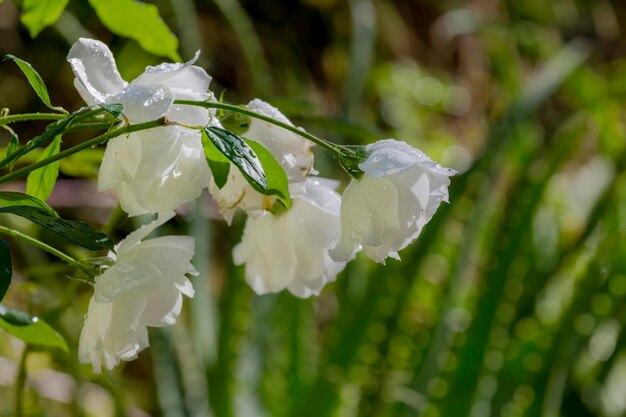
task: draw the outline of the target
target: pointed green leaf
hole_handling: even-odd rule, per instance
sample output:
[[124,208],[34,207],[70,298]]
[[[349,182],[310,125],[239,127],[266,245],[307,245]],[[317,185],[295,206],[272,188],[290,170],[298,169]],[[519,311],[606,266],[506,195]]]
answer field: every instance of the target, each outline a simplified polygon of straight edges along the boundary
[[48,324],[39,318],[17,310],[15,310],[0,304],[0,327],[10,334],[30,344],[47,347],[52,347],[59,348],[68,353],[68,346],[64,338]]
[[144,50],[158,56],[165,56],[175,61],[181,61],[178,51],[178,40],[165,23],[159,14],[158,8],[154,5],[145,3],[135,0],[89,0],[89,2],[104,25],[115,34],[133,39],[139,43]]
[[48,214],[54,217],[59,217],[55,210],[42,201],[30,195],[19,192],[4,191],[0,191],[0,207],[23,206],[27,206],[34,207],[45,210]]
[[[47,200],[54,188],[59,171],[59,161],[56,161],[33,171],[28,175],[26,185],[26,193],[35,197],[43,201]],[[60,150],[61,136],[57,136],[50,145],[45,148],[38,160],[39,161],[58,154]]]
[[223,188],[227,181],[231,163],[228,158],[218,150],[214,143],[210,139],[206,131],[203,128],[202,133],[202,141],[206,157],[215,183],[219,189]]
[[113,250],[113,242],[109,239],[107,235],[94,229],[84,222],[77,220],[69,220],[60,218],[52,215],[44,209],[30,206],[10,206],[0,208],[0,213],[11,213],[25,218],[56,233],[62,237],[89,250],[99,250],[106,249]]
[[47,89],[41,77],[31,65],[31,64],[12,55],[8,54],[4,59],[9,59],[15,62],[22,71],[38,96],[47,107],[54,110],[65,112],[63,108],[52,105],[49,96]]
[[269,150],[259,143],[249,139],[245,139],[245,141],[254,151],[261,162],[267,181],[267,192],[264,194],[276,196],[278,201],[282,203],[286,208],[290,207],[291,203],[288,186],[288,178],[283,168],[274,157]]
[[0,240],[0,301],[2,300],[9,288],[11,282],[12,274],[12,265],[11,248],[9,244],[4,240]]
[[218,151],[228,158],[241,172],[253,188],[262,193],[267,195],[267,182],[264,170],[260,160],[253,150],[246,143],[242,138],[227,130],[212,126],[203,128],[211,142],[214,144]]
[[123,112],[124,108],[123,104],[113,103],[115,104],[107,104],[99,103],[98,106],[100,107],[116,118]]
[[56,22],[59,18],[66,7],[69,0],[24,0],[21,18],[22,23],[27,27],[32,38],[36,37],[44,28]]
[[[10,127],[6,125],[2,125],[1,127],[8,131],[10,135],[10,137],[7,146],[6,152],[6,156],[12,155],[14,153],[19,149],[19,138],[15,132]],[[10,163],[8,166],[9,170],[12,170],[14,164]]]

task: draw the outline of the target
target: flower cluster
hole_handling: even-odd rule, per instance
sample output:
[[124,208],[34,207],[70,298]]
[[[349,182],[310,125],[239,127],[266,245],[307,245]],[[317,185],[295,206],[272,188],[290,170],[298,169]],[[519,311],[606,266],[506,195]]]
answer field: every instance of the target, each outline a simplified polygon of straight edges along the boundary
[[173,211],[182,204],[194,200],[206,187],[218,205],[220,213],[230,225],[236,211],[241,210],[248,215],[241,242],[232,250],[234,263],[245,266],[246,281],[257,294],[287,290],[297,297],[318,295],[326,283],[333,281],[358,251],[383,264],[387,257],[399,259],[398,253],[416,238],[442,202],[448,199],[447,187],[454,172],[435,163],[420,151],[403,142],[387,139],[361,148],[358,179],[353,177],[342,196],[337,192],[338,182],[316,176],[311,142],[277,109],[256,98],[246,105],[246,109],[262,118],[253,118],[242,136],[263,146],[271,154],[286,175],[292,207],[274,212],[277,197],[258,191],[237,167],[231,164],[225,182],[220,186],[209,168],[203,147],[201,128],[208,126],[221,127],[215,113],[203,107],[176,104],[174,100],[214,101],[214,95],[208,90],[211,78],[203,69],[193,65],[198,56],[185,64],[162,64],[148,69],[129,84],[121,78],[112,55],[106,45],[96,40],[81,39],[71,48],[68,58],[75,75],[75,86],[87,104],[123,103],[123,116],[129,123],[140,123],[166,116],[168,125],[116,138],[108,143],[98,177],[99,190],[112,188],[117,192],[122,209],[131,216],[148,213],[157,214],[157,220],[130,234],[110,255],[112,265],[95,279],[95,290],[80,339],[79,355],[82,362],[91,364],[97,373],[103,365],[110,369],[123,360],[131,360],[148,345],[146,326],[161,326],[173,324],[181,310],[182,295],[193,296],[193,290],[186,274],[196,274],[190,263],[195,248],[192,237],[169,236],[143,240],[150,232],[173,216]]

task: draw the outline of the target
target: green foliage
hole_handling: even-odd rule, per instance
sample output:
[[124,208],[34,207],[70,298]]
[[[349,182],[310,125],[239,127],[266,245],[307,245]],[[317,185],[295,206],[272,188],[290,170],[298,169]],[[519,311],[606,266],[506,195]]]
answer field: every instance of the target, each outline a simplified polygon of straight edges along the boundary
[[[65,112],[64,108],[53,106],[50,100],[47,88],[41,77],[31,64],[12,55],[8,54],[4,57],[4,61],[8,59],[14,61],[25,75],[29,83],[43,103],[50,109],[58,111]],[[46,4],[51,2],[48,0],[40,1],[35,0],[32,2],[39,4]]]
[[[59,160],[33,171],[28,175],[26,185],[26,193],[31,195],[42,201],[47,200],[54,188],[59,171]],[[38,161],[40,161],[60,153],[61,136],[57,136],[43,151]]]
[[157,7],[153,5],[134,0],[89,0],[90,4],[94,9],[102,22],[109,30],[118,35],[128,37],[137,41],[143,49],[158,56],[164,56],[176,61],[181,61],[178,51],[178,41],[176,37],[167,26],[160,16]]
[[286,173],[278,162],[274,157],[264,146],[259,143],[249,139],[244,139],[247,144],[255,153],[260,161],[266,175],[267,183],[267,189],[264,194],[276,196],[278,200],[284,207],[289,208],[291,203],[288,186],[288,179]]
[[210,138],[206,130],[202,129],[202,141],[206,157],[215,183],[220,190],[227,183],[230,166],[231,164],[229,159],[219,150]]
[[54,232],[67,240],[87,249],[96,251],[106,249],[113,250],[113,242],[105,234],[94,229],[86,223],[79,220],[69,220],[60,218],[43,209],[29,205],[17,206],[0,207],[0,213],[11,213],[27,219]]
[[55,217],[59,217],[55,210],[53,209],[44,202],[40,200],[36,197],[26,194],[18,192],[4,191],[0,191],[0,207],[22,206],[26,206],[33,207],[46,211],[48,215]]
[[12,309],[4,305],[0,304],[0,327],[8,333],[30,344],[43,347],[58,348],[67,353],[68,349],[67,343],[63,337],[47,323],[39,318],[17,310]]
[[0,239],[0,300],[1,302],[7,292],[10,285],[13,272],[12,269],[12,263],[11,248],[9,244],[4,240]]
[[260,160],[253,150],[247,145],[243,138],[229,131],[216,127],[211,126],[203,128],[203,132],[214,145],[216,149],[235,165],[250,184],[255,189],[263,194],[267,194],[267,179]]
[[36,37],[43,29],[57,21],[66,7],[69,0],[24,0],[21,18],[22,23],[27,27],[32,38]]

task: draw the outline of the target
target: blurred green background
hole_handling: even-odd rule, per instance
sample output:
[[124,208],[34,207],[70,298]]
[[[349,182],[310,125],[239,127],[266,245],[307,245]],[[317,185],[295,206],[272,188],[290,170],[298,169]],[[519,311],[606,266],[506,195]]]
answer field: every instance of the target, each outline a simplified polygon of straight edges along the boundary
[[[99,377],[77,362],[76,347],[91,288],[65,277],[72,272],[37,249],[12,240],[16,273],[5,304],[42,316],[69,340],[71,354],[36,349],[27,356],[26,415],[32,416],[299,417],[342,417],[625,416],[626,412],[626,152],[625,134],[626,62],[626,3],[618,0],[475,0],[471,1],[383,0],[161,0],[152,2],[180,42],[179,55],[186,60],[201,48],[200,64],[213,76],[212,90],[237,104],[258,96],[276,105],[297,124],[325,138],[348,144],[369,143],[384,136],[404,140],[460,174],[452,178],[450,205],[443,205],[418,240],[383,267],[359,256],[318,298],[299,300],[285,293],[256,297],[244,282],[241,268],[232,266],[230,251],[240,238],[243,216],[230,228],[220,221],[208,196],[181,210],[182,215],[164,233],[191,233],[197,239],[195,263],[202,274],[193,280],[197,292],[174,327],[151,330],[151,347],[137,359]],[[96,37],[110,46],[127,81],[163,59],[143,50],[137,42],[111,33],[86,2],[72,0],[57,22],[32,39],[20,20],[21,2],[0,1],[0,54],[13,54],[32,63],[48,86],[53,102],[74,110],[82,105],[64,57],[78,36]],[[100,149],[92,149],[61,164],[62,175],[50,203],[64,215],[103,225],[115,204],[111,196],[94,194]],[[14,64],[0,64],[0,105],[13,113],[45,111]],[[0,416],[13,416],[14,384],[24,344],[0,330]],[[81,251],[7,215],[0,221],[26,230],[80,257]],[[324,176],[347,179],[321,151],[315,164]],[[15,126],[23,141],[34,136],[46,126],[38,122]],[[118,240],[135,226],[126,219],[113,234]],[[64,137],[64,147],[87,136]],[[0,143],[5,147],[9,135],[1,132]]]

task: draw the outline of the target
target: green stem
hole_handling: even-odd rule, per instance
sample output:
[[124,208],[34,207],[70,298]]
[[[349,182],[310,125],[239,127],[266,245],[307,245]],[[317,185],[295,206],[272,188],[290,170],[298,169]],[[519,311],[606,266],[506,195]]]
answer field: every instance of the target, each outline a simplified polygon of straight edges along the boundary
[[26,381],[26,361],[28,354],[29,350],[29,346],[26,344],[24,347],[20,360],[17,377],[15,388],[16,391],[15,396],[15,417],[23,417],[23,409],[24,397]]
[[0,232],[13,237],[21,239],[55,256],[69,264],[76,267],[80,269],[84,272],[89,276],[92,274],[78,261],[72,257],[61,251],[49,245],[30,236],[13,229],[4,226],[0,226]]
[[164,126],[168,124],[167,120],[163,117],[153,121],[121,127],[67,149],[57,154],[17,170],[4,176],[0,177],[0,184],[7,182],[25,175],[37,169],[76,153],[84,149],[102,144],[115,137],[139,131],[146,130],[157,127]]
[[64,114],[48,113],[28,113],[26,114],[18,114],[5,116],[0,118],[0,125],[4,125],[16,122],[38,120],[60,120],[65,118],[67,116]]
[[175,100],[174,103],[178,104],[196,106],[210,108],[221,109],[247,115],[254,118],[259,119],[283,128],[313,142],[323,148],[337,154],[339,156],[346,158],[353,158],[357,156],[354,152],[344,147],[317,137],[309,133],[294,126],[279,121],[264,115],[239,106],[224,103],[203,101],[181,100]]

